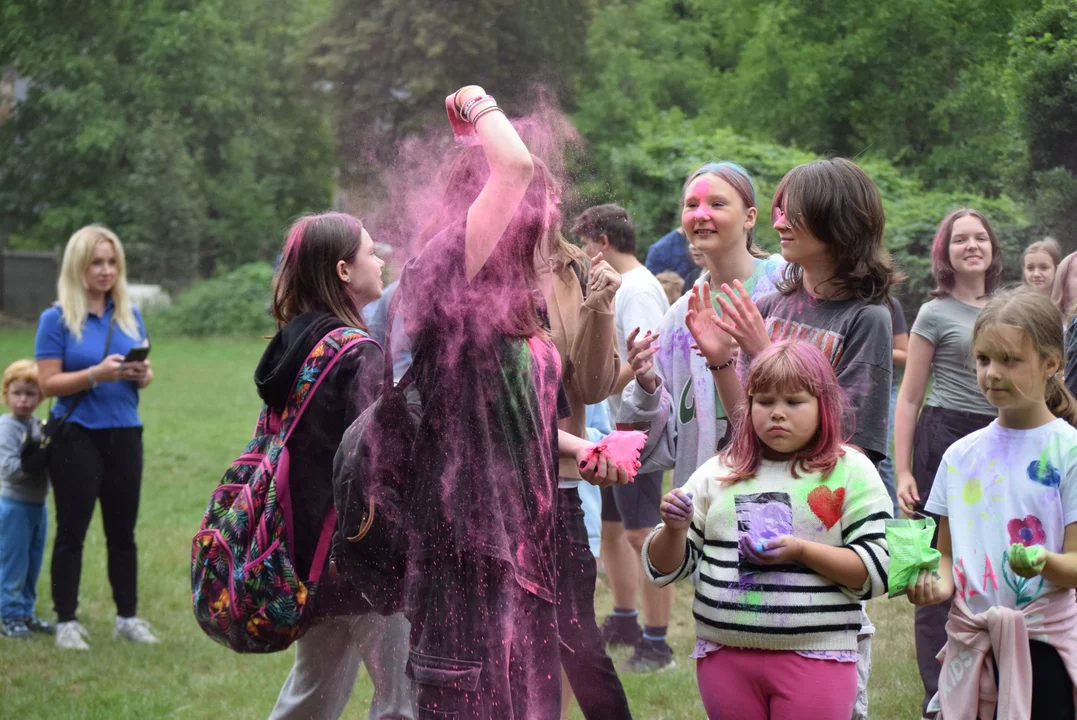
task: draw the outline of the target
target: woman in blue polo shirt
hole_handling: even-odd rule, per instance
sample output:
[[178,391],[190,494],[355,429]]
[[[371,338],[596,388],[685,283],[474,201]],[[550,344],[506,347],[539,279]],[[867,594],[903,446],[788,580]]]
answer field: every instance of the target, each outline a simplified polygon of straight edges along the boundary
[[89,635],[76,618],[84,541],[98,498],[108,547],[108,574],[118,612],[114,637],[138,643],[158,643],[147,621],[137,618],[137,552],[135,536],[143,463],[142,429],[138,411],[139,391],[153,380],[149,361],[123,362],[128,351],[147,342],[143,320],[128,298],[123,248],[116,234],[104,227],[92,224],[73,234],[65,249],[58,286],[59,303],[41,314],[35,342],[35,353],[44,394],[58,398],[51,415],[62,417],[75,407],[55,439],[48,470],[54,491],[57,528],[51,564],[52,592],[58,619],[56,642],[60,648],[87,650]]

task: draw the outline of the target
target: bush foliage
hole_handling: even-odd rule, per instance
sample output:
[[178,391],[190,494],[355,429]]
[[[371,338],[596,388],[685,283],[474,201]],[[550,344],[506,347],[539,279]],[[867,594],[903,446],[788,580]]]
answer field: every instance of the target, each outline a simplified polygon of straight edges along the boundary
[[259,262],[243,265],[226,274],[196,283],[180,294],[172,306],[149,315],[146,321],[153,333],[199,337],[214,336],[256,336],[272,334],[275,329],[274,322],[267,312],[273,269],[268,263]]

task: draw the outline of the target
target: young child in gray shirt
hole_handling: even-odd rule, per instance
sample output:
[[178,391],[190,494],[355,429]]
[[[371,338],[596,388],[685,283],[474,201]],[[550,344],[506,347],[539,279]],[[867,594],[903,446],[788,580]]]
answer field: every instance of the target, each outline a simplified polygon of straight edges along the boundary
[[20,360],[11,364],[4,372],[0,383],[4,402],[12,412],[0,416],[0,631],[8,638],[26,638],[33,632],[52,632],[54,628],[36,616],[36,586],[43,560],[47,533],[47,509],[48,477],[44,469],[33,472],[24,468],[24,461],[34,455],[41,442],[41,422],[32,415],[42,399],[36,364],[29,360]]

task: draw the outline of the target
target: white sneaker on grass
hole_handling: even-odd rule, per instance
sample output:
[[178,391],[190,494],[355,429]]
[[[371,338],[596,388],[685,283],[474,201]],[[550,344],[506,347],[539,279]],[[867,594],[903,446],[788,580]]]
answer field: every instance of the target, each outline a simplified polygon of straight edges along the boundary
[[141,644],[156,644],[160,642],[158,638],[154,635],[148,622],[139,618],[125,618],[117,617],[116,626],[113,633],[113,639],[122,639]]
[[57,647],[67,650],[78,650],[85,651],[90,649],[86,641],[89,637],[88,631],[76,621],[60,622],[56,627],[56,643]]

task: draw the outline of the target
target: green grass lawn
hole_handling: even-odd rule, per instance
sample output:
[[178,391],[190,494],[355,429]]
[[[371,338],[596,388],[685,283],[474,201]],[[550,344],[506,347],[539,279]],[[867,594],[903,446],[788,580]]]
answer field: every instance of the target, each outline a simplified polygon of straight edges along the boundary
[[[190,611],[189,570],[190,543],[210,494],[227,466],[249,439],[259,407],[251,376],[265,341],[199,340],[156,339],[152,356],[156,381],[142,396],[146,463],[138,529],[140,556],[140,615],[152,623],[163,642],[159,646],[139,647],[111,640],[115,612],[107,579],[104,535],[97,515],[86,540],[80,596],[80,619],[91,634],[89,653],[59,652],[46,636],[19,641],[0,637],[0,716],[15,718],[266,718],[292,663],[292,652],[268,656],[240,656],[205,638]],[[877,626],[871,687],[871,715],[875,718],[918,718],[920,688],[913,648],[911,607],[906,601],[872,600],[867,610]],[[678,590],[669,637],[677,655],[677,667],[654,676],[622,675],[635,718],[643,720],[704,717],[695,684],[693,662],[686,657],[693,643],[690,586],[682,584]],[[16,358],[32,356],[33,331],[5,329],[0,332],[0,369]],[[365,718],[372,687],[362,671],[345,717]],[[53,619],[49,588],[50,544],[39,585],[38,611],[44,617]],[[600,618],[611,610],[611,598],[602,583],[595,599]],[[627,658],[627,652],[616,652],[617,663]]]

